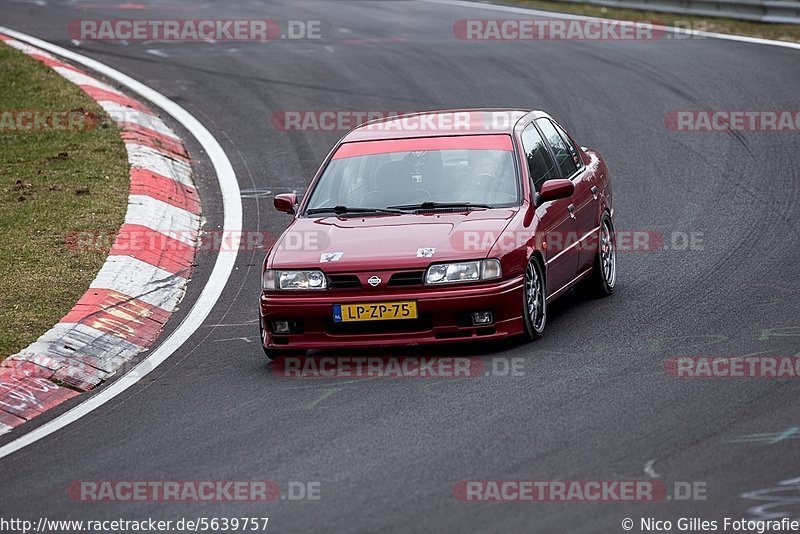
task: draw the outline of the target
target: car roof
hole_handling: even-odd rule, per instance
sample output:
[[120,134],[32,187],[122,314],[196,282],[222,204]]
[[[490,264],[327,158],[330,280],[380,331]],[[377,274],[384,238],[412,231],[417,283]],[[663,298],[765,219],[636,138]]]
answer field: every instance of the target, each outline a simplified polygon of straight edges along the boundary
[[520,119],[533,112],[529,110],[494,108],[456,109],[429,111],[395,115],[367,122],[357,127],[342,138],[341,143],[417,137],[432,137],[466,135],[499,134],[512,134],[515,126]]

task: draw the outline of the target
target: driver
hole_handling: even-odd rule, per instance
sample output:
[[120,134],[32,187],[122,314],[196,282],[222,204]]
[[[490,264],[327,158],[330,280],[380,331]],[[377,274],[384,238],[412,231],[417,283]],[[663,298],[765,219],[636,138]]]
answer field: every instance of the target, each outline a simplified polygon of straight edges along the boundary
[[501,163],[502,153],[491,150],[472,150],[468,156],[468,174],[473,183],[481,184],[485,186],[488,185],[487,181],[493,182],[500,179],[502,174]]

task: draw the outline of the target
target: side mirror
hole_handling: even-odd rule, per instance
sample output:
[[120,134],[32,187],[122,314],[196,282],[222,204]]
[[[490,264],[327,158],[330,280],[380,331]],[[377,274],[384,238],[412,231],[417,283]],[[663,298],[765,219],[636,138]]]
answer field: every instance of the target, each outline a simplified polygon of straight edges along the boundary
[[291,193],[284,194],[280,194],[275,196],[273,201],[274,207],[277,211],[286,213],[291,214],[295,214],[295,208],[297,204],[297,199],[295,194]]
[[535,203],[537,207],[546,202],[569,197],[573,195],[574,191],[574,185],[569,179],[554,179],[544,182],[539,192],[535,194]]

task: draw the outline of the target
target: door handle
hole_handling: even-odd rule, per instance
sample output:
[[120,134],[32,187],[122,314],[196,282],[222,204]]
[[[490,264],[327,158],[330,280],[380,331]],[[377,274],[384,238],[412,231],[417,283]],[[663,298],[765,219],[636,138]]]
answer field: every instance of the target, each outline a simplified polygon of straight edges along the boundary
[[574,213],[575,209],[575,205],[574,204],[570,204],[567,208],[568,212],[569,210],[570,216],[573,220],[574,219],[576,218]]
[[597,200],[597,187],[592,185],[591,192],[594,200]]

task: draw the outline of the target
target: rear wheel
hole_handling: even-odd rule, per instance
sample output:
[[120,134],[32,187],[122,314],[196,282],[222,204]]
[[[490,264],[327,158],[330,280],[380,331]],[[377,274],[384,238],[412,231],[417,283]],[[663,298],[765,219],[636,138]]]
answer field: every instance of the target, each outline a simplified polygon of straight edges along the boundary
[[598,248],[592,270],[592,274],[586,285],[586,289],[589,294],[600,297],[610,295],[614,290],[616,282],[616,243],[613,225],[610,217],[606,211],[601,218],[600,231],[598,239]]
[[541,264],[537,257],[534,256],[530,259],[526,268],[525,278],[523,290],[523,320],[524,330],[528,338],[532,340],[539,339],[543,334],[546,322],[547,309],[545,281]]

